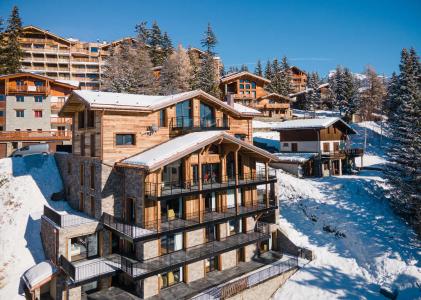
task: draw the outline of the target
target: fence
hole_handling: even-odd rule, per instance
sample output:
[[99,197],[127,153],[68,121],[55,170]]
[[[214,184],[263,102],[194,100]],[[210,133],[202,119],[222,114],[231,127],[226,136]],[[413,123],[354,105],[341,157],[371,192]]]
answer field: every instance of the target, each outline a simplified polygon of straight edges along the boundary
[[222,285],[211,288],[190,299],[194,300],[226,299],[230,297],[245,290],[261,283],[267,280],[277,276],[285,272],[298,267],[298,259],[296,256],[285,261],[280,261],[273,265],[267,268],[258,271],[239,279],[235,281],[226,283]]
[[44,206],[44,216],[45,216],[56,224],[60,227],[64,228],[65,227],[79,225],[91,222],[97,221],[91,218],[79,215],[73,214],[61,214],[51,208],[47,206]]

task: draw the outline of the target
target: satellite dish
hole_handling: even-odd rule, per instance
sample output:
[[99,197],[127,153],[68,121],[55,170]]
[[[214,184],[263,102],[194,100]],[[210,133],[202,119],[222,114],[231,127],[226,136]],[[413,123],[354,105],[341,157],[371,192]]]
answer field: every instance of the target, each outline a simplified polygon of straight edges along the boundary
[[151,132],[154,133],[158,131],[158,126],[156,124],[152,124],[152,126],[150,128]]

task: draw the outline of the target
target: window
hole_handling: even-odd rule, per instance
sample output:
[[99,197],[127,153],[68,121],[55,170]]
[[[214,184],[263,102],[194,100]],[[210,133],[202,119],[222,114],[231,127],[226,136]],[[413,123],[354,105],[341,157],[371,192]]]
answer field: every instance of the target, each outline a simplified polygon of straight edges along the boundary
[[235,134],[234,136],[239,139],[244,141],[246,139],[246,135],[244,134]]
[[94,128],[95,126],[95,112],[91,110],[88,110],[87,113],[87,127],[90,128]]
[[35,81],[34,83],[36,87],[39,87],[44,85],[45,84],[41,81]]
[[44,97],[42,96],[35,96],[34,99],[35,97],[35,102],[40,103],[42,103],[44,99]]
[[218,269],[218,258],[216,255],[205,260],[205,272],[207,273],[212,272]]
[[95,200],[94,196],[90,196],[90,204],[91,216],[93,216],[94,218],[95,214]]
[[166,127],[166,113],[165,109],[163,109],[159,111],[159,127]]
[[18,95],[20,96],[16,96],[16,101],[19,102],[24,102],[24,96]]
[[92,164],[90,167],[90,185],[91,189],[95,189],[95,165]]
[[78,112],[78,129],[82,129],[85,128],[85,116],[84,111],[80,111],[82,112]]
[[79,177],[80,175],[80,185],[83,186],[84,184],[84,165],[82,164],[80,164]]
[[81,156],[85,156],[85,134],[81,134],[80,137],[80,154]]
[[289,143],[283,143],[284,148],[285,147],[289,147]]
[[253,90],[254,89],[256,88],[256,83],[255,82],[251,82],[251,86]]
[[4,115],[4,111],[2,109],[0,112],[0,117],[3,117]]
[[183,128],[187,127],[191,127],[192,123],[192,108],[191,101],[189,100],[185,100],[185,101],[177,103],[176,106],[176,123],[177,127],[181,127]]
[[79,205],[79,209],[80,211],[84,211],[84,196],[83,192],[80,192]]
[[244,84],[240,84],[240,89],[244,89]]
[[229,221],[229,227],[230,235],[234,235],[241,232],[241,220],[237,219],[234,219]]
[[16,117],[21,118],[25,117],[24,116],[24,110],[16,110]]
[[116,134],[116,145],[118,146],[131,145],[135,145],[135,135],[133,134]]
[[96,53],[98,52],[98,47],[91,47],[90,50],[91,52]]
[[3,126],[0,126],[0,131],[3,131],[4,130]]
[[35,118],[42,118],[42,110],[35,110],[34,113]]
[[201,127],[204,128],[215,127],[216,125],[215,115],[214,108],[202,102],[200,102],[200,115]]
[[90,140],[90,155],[91,157],[95,157],[96,151],[95,151],[96,146],[95,139],[95,133],[93,133],[92,135],[91,133]]
[[133,224],[136,220],[135,201],[133,198],[127,198],[125,202],[124,215],[124,220],[128,223]]
[[160,274],[160,284],[161,288],[166,288],[178,283],[181,282],[182,278],[181,277],[181,268],[178,268],[178,269],[164,273]]
[[0,101],[5,101],[5,95],[0,95]]
[[69,254],[71,261],[76,261],[84,259],[96,257],[98,254],[98,240],[97,233],[93,233],[95,234],[82,236],[72,238],[69,240],[70,244]]

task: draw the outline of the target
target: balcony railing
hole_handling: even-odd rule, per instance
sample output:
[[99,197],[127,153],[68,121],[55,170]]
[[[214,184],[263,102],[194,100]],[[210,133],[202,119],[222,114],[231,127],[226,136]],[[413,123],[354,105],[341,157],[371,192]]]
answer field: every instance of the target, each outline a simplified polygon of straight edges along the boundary
[[8,92],[15,93],[28,93],[26,92],[33,93],[47,93],[49,90],[50,89],[46,86],[32,86],[28,85],[24,84],[26,85],[8,86]]
[[51,117],[50,123],[51,122],[53,124],[71,124],[72,120],[71,118],[55,117]]
[[44,206],[44,216],[46,217],[52,221],[58,226],[63,228],[66,227],[80,225],[93,222],[97,222],[98,221],[81,213],[75,214],[69,214],[66,212],[60,213],[51,208],[47,206]]
[[322,151],[322,156],[329,157],[348,156],[360,156],[364,154],[364,150],[361,148],[350,148],[348,149],[343,149],[331,151]]
[[276,209],[277,205],[275,200],[271,199],[269,202],[269,207],[262,201],[249,206],[240,206],[237,214],[235,206],[226,208],[224,211],[198,211],[186,215],[182,218],[174,217],[175,218],[157,220],[135,224],[130,224],[106,213],[103,213],[101,220],[104,225],[110,229],[136,242],[138,241],[151,239],[155,237],[159,234],[165,234],[178,232],[202,226],[208,223],[212,223],[224,220],[229,220],[239,216],[244,216],[250,214]]
[[[256,172],[252,173],[242,174],[238,175],[238,182],[236,182],[235,176],[220,176],[212,177],[212,176],[183,181],[165,182],[161,183],[145,182],[145,195],[150,198],[157,198],[171,197],[176,195],[180,196],[184,196],[213,190],[230,189],[242,186],[254,184],[262,184],[276,181],[276,175],[269,174],[267,180],[265,172]],[[199,188],[199,184],[201,181],[201,188]]]
[[174,268],[179,267],[187,263],[191,263],[229,251],[254,243],[258,241],[265,240],[270,238],[270,233],[268,224],[260,223],[256,223],[256,229],[246,232],[239,233],[217,240],[180,250],[164,255],[142,261],[135,261],[121,256],[121,265],[122,271],[126,273],[134,279],[139,279],[158,274]]
[[71,131],[0,131],[0,141],[39,141],[60,140],[67,140],[71,139]]
[[57,102],[51,102],[51,109],[60,110],[64,104],[64,101],[61,101]]
[[176,117],[171,119],[170,126],[173,130],[186,130],[191,131],[212,130],[229,130],[230,127],[228,119],[211,118],[191,117]]

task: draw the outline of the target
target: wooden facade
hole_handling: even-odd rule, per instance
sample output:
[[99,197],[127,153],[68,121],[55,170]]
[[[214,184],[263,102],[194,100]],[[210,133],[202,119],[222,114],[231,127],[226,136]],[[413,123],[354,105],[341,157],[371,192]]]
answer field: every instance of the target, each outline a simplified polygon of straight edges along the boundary
[[307,86],[307,82],[308,78],[306,73],[297,67],[296,66],[292,66],[291,68],[290,66],[291,84],[293,89],[293,93],[297,93],[303,91],[305,91]]
[[291,103],[291,99],[290,98],[273,93],[268,92],[265,88],[270,82],[270,80],[248,72],[239,72],[237,73],[229,74],[221,79],[220,87],[222,94],[226,101],[232,101],[260,111],[264,117],[276,118],[279,119],[292,119],[292,112],[290,107]]

